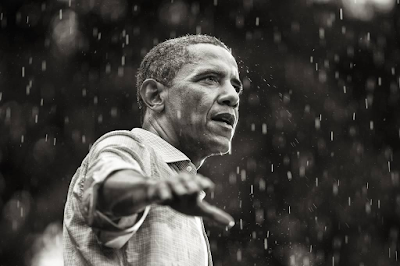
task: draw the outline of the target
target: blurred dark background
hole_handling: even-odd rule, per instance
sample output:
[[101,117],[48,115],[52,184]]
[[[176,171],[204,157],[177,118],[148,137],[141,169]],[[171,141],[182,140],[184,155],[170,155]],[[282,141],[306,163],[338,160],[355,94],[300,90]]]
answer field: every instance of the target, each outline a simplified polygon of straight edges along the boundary
[[217,182],[216,190],[206,198],[234,215],[237,223],[230,231],[207,225],[215,265],[288,265],[292,266],[331,265],[399,265],[398,259],[400,220],[400,92],[399,88],[400,78],[400,0],[212,0],[198,1],[58,0],[0,0],[0,265],[62,265],[62,246],[61,237],[63,210],[69,181],[93,142],[104,133],[117,129],[129,129],[140,126],[135,93],[135,75],[141,59],[152,46],[171,37],[200,33],[214,35],[231,47],[239,64],[245,91],[241,99],[241,116],[231,155],[208,159],[200,172]]

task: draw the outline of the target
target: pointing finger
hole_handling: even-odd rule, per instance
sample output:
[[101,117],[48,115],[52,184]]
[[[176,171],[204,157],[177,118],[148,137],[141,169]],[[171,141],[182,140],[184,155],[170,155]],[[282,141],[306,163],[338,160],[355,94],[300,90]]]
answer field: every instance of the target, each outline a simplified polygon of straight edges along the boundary
[[227,226],[230,228],[234,226],[235,223],[233,217],[227,213],[220,209],[216,207],[211,205],[204,201],[202,201],[198,203],[198,204],[203,213],[202,217],[206,217],[209,218],[222,225]]

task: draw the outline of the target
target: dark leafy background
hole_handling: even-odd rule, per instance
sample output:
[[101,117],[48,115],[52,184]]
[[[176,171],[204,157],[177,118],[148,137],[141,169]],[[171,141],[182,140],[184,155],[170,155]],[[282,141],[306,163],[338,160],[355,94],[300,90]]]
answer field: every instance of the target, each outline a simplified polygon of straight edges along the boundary
[[400,208],[399,177],[400,119],[399,61],[400,4],[398,0],[285,0],[281,1],[243,0],[170,1],[80,0],[44,1],[1,0],[0,8],[0,265],[62,265],[61,232],[63,208],[70,179],[93,142],[104,133],[117,129],[129,129],[140,126],[135,94],[135,73],[142,57],[154,45],[170,37],[200,33],[215,35],[231,47],[239,63],[245,91],[241,99],[240,122],[233,144],[232,154],[207,160],[200,172],[216,181],[216,190],[206,198],[234,215],[237,224],[229,231],[207,224],[215,265],[398,265]]

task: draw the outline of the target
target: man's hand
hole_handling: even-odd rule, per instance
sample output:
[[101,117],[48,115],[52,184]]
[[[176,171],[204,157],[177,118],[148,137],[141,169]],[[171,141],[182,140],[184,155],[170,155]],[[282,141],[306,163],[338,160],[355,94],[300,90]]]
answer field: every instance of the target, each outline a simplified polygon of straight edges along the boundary
[[201,216],[212,220],[221,225],[231,227],[235,224],[232,216],[220,209],[207,203],[207,202],[201,200],[200,193],[203,191],[211,191],[214,187],[213,181],[201,175],[194,175],[187,173],[181,173],[172,178],[166,180],[150,182],[148,189],[148,200],[155,203],[168,206],[184,214],[195,216]]

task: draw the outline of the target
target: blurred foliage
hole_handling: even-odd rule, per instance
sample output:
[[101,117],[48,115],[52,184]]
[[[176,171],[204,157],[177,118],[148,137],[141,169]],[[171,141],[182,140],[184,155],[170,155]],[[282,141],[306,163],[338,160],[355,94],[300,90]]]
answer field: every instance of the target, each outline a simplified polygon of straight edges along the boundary
[[398,261],[400,202],[399,184],[400,112],[400,47],[400,9],[398,0],[341,1],[335,0],[264,1],[260,0],[156,1],[101,0],[25,1],[3,0],[0,4],[0,189],[0,265],[38,265],[40,246],[49,247],[41,234],[54,236],[62,221],[63,208],[70,179],[93,142],[105,132],[139,126],[135,89],[135,73],[141,59],[152,46],[168,38],[188,34],[204,33],[216,36],[230,46],[239,64],[245,91],[241,99],[239,128],[234,139],[232,154],[207,160],[200,172],[216,181],[216,189],[207,199],[233,214],[238,224],[227,232],[209,224],[209,234],[215,265],[396,265]]

